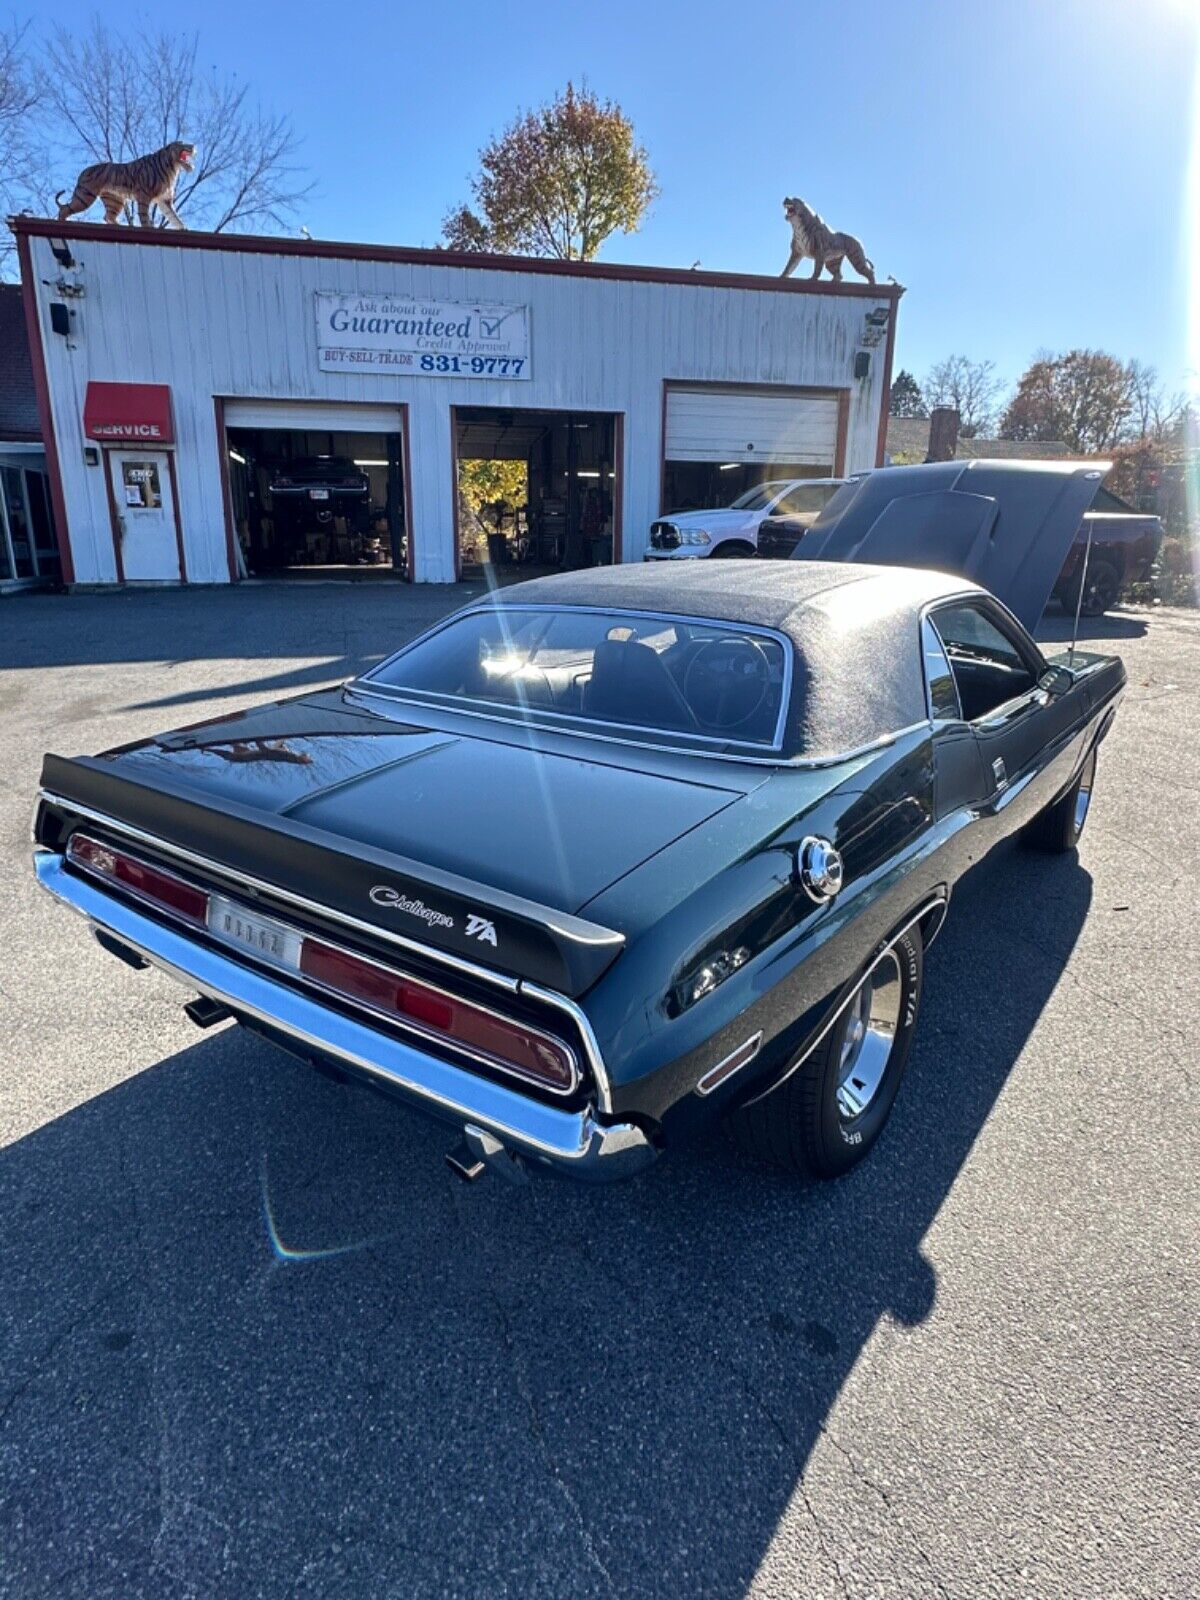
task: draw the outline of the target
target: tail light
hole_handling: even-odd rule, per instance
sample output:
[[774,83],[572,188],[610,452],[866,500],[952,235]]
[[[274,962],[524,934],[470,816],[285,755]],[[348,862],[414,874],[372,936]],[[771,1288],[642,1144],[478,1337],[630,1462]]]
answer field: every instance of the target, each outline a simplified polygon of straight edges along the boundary
[[547,1034],[370,961],[311,938],[305,938],[300,957],[300,972],[328,989],[480,1058],[489,1064],[558,1093],[570,1093],[579,1082],[579,1068],[574,1054],[566,1044]]
[[[533,1027],[309,935],[299,937],[298,972],[322,988],[500,1070],[558,1094],[571,1094],[581,1081],[577,1055],[564,1041]],[[120,887],[145,902],[196,927],[206,928],[210,895],[182,878],[78,832],[69,840],[66,856],[74,865]],[[288,960],[273,963],[296,973],[295,955]],[[264,951],[254,946],[249,953],[264,960]]]
[[66,855],[72,863],[120,886],[139,897],[195,925],[205,926],[209,899],[206,893],[171,873],[145,863],[87,836],[76,833],[69,840]]

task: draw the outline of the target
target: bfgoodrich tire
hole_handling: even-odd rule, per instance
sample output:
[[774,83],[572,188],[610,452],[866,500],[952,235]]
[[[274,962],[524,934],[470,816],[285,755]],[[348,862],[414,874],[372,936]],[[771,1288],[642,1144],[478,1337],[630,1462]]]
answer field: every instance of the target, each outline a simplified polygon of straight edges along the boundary
[[1068,791],[1057,801],[1036,816],[1023,830],[1023,842],[1033,848],[1052,853],[1067,853],[1076,847],[1089,812],[1097,765],[1097,753],[1094,747],[1089,754],[1078,776]]
[[733,1113],[729,1125],[736,1144],[748,1154],[803,1176],[832,1179],[852,1169],[868,1154],[886,1124],[903,1077],[920,1002],[923,971],[923,944],[915,924],[879,961],[817,1048],[765,1097]]

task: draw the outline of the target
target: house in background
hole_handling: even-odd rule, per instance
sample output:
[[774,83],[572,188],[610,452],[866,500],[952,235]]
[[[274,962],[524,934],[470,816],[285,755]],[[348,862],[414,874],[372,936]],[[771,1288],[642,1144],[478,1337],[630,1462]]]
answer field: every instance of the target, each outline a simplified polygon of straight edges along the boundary
[[[1065,459],[1074,454],[1063,441],[1020,441],[991,438],[964,438],[959,435],[954,448],[954,459]],[[931,419],[889,416],[886,433],[886,456],[889,465],[909,465],[923,463],[928,457],[931,427]]]
[[60,581],[60,564],[50,500],[48,473],[39,420],[21,286],[0,284],[0,592]]

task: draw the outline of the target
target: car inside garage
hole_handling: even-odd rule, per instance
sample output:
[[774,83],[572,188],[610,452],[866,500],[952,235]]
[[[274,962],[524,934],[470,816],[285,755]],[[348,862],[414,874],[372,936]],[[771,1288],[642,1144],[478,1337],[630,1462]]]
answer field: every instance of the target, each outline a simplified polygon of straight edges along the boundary
[[847,421],[845,391],[762,387],[670,384],[665,391],[662,514],[730,506],[743,495],[766,481],[840,477],[844,470]]
[[462,576],[477,576],[487,564],[495,581],[528,577],[540,572],[606,565],[619,558],[619,491],[620,417],[615,414],[460,407],[453,412],[457,498],[457,562]]
[[225,402],[225,451],[236,551],[244,576],[406,577],[408,573],[403,419],[401,407],[333,407],[231,401]]

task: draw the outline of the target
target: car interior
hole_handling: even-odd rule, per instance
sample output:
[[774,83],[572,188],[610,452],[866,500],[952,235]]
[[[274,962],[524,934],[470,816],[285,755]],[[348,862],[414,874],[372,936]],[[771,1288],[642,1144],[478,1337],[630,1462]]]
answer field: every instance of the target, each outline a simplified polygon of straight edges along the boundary
[[780,642],[768,636],[653,618],[552,612],[507,618],[503,635],[494,618],[466,617],[385,666],[375,677],[394,686],[639,728],[766,745],[774,744],[784,688],[784,654]]
[[972,722],[988,715],[1002,705],[1026,693],[1036,685],[1037,673],[1016,640],[1007,634],[979,605],[960,604],[933,612],[932,620],[943,643],[953,674],[964,719]]

